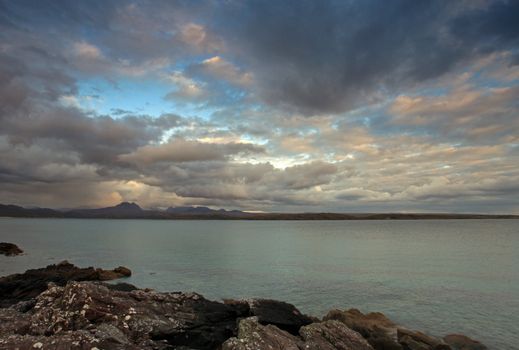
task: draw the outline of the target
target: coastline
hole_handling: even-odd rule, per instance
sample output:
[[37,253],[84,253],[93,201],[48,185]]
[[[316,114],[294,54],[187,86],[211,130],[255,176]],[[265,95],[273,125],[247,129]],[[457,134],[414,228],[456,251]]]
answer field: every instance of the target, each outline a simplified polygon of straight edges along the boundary
[[[487,349],[484,345],[463,335],[449,334],[441,338],[432,336],[397,325],[380,313],[363,314],[356,309],[344,310],[331,310],[321,318],[305,315],[289,303],[267,299],[258,299],[211,301],[196,293],[170,292],[159,292],[149,289],[141,289],[126,283],[108,284],[102,281],[128,276],[129,270],[122,267],[109,271],[91,268],[79,268],[66,262],[40,269],[29,270],[22,274],[0,277],[0,295],[5,303],[0,310],[0,348],[41,349],[75,348],[80,349],[215,349],[232,350],[255,349],[259,350],[276,349],[349,349],[353,350],[414,349],[446,350],[451,349]],[[6,302],[6,291],[17,297]],[[126,271],[124,275],[112,273],[121,270]]]

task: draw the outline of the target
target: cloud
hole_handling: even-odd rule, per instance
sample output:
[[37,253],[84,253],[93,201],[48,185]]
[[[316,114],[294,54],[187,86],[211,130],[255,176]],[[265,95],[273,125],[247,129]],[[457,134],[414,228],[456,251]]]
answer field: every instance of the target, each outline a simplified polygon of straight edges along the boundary
[[148,145],[140,147],[136,151],[129,154],[124,154],[119,156],[120,161],[141,165],[147,165],[160,162],[183,162],[200,161],[225,160],[228,156],[236,154],[263,153],[264,149],[255,145],[243,143],[232,143],[222,144],[208,143],[178,139],[174,139],[165,144],[155,145]]
[[205,87],[205,84],[194,80],[186,76],[180,71],[175,71],[165,77],[166,79],[175,85],[176,89],[165,96],[166,99],[184,101],[197,101],[201,102],[208,98],[209,94]]
[[80,59],[94,60],[103,59],[103,55],[100,49],[93,45],[83,41],[75,43],[74,43],[73,47],[73,51],[75,56]]
[[223,30],[230,41],[238,43],[235,54],[249,65],[257,78],[259,93],[268,103],[310,114],[342,112],[353,109],[361,104],[378,102],[381,93],[390,90],[396,91],[433,78],[437,78],[479,55],[514,47],[517,43],[519,26],[512,19],[517,17],[519,8],[515,2],[493,1],[485,8],[472,7],[468,8],[462,3],[395,1],[388,2],[370,1],[340,3],[324,1],[318,3],[305,1],[272,3],[251,2],[225,7],[220,11],[228,20]]
[[192,65],[189,69],[191,74],[197,74],[208,75],[218,79],[222,79],[238,86],[247,86],[251,84],[253,78],[251,72],[243,72],[231,63],[218,56],[213,56],[213,57],[206,59],[200,64]]
[[[212,205],[257,210],[302,211],[517,211],[518,154],[518,48],[517,2],[508,1],[455,2],[398,0],[389,2],[368,0],[353,2],[312,1],[246,2],[57,1],[3,2],[0,18],[0,190],[1,201],[44,206],[110,205],[122,200],[135,200],[145,207],[178,204]],[[95,105],[84,102],[91,94],[100,96]]]
[[204,26],[194,23],[188,23],[180,28],[180,37],[183,42],[203,52],[216,52],[224,50],[224,45],[223,41],[214,35],[211,35]]
[[479,89],[474,87],[451,91],[447,94],[436,96],[408,96],[402,95],[396,98],[389,110],[394,116],[393,122],[399,124],[427,127],[429,131],[436,129],[443,134],[453,134],[471,139],[476,139],[480,142],[484,139],[491,141],[501,138],[507,142],[514,142],[519,131],[519,122],[516,116],[517,110],[517,99],[519,95],[519,86]]

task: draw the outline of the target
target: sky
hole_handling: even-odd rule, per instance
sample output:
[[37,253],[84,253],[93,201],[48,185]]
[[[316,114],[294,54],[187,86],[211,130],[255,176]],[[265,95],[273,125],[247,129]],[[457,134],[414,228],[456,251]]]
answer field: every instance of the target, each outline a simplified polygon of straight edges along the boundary
[[519,214],[519,1],[485,0],[435,1],[396,0],[328,1],[283,0],[277,1],[118,1],[0,0],[0,203],[59,208],[111,206],[123,201],[133,201],[145,208],[192,205],[255,211],[294,212],[438,212]]

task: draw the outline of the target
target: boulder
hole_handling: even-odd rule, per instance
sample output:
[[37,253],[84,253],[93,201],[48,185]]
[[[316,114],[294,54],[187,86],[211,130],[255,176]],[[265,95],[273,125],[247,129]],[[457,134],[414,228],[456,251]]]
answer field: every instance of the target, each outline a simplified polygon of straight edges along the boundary
[[238,336],[227,340],[222,346],[222,350],[297,350],[308,349],[331,350],[374,350],[369,344],[361,335],[345,326],[343,323],[336,321],[327,321],[319,323],[313,323],[309,325],[301,327],[299,337],[284,331],[273,325],[262,325],[259,321],[258,317],[250,317],[240,321],[239,326]]
[[412,331],[407,329],[401,328],[397,328],[397,335],[399,343],[407,350],[451,350],[450,346],[444,343],[442,339],[436,338],[417,331]]
[[298,350],[302,349],[302,340],[299,338],[273,325],[263,325],[259,323],[258,317],[253,316],[240,321],[239,324],[238,336],[229,339],[223,343],[222,350]]
[[292,334],[297,335],[300,328],[313,322],[318,320],[316,319],[301,313],[294,305],[284,302],[268,299],[250,299],[246,300],[226,300],[225,303],[240,308],[248,313],[248,316],[256,316],[259,323],[264,325],[271,324]]
[[402,350],[404,349],[397,339],[397,326],[384,315],[377,312],[364,314],[356,309],[350,309],[346,311],[336,310],[331,310],[322,320],[336,320],[341,322],[350,328],[361,334],[371,345],[376,350]]
[[18,255],[23,254],[23,250],[22,250],[16,245],[12,243],[2,242],[0,242],[0,254],[2,254],[8,256],[14,256]]
[[336,310],[330,310],[323,320],[336,320],[341,322],[350,328],[360,333],[370,344],[376,350],[449,350],[452,348],[441,339],[427,335],[421,332],[413,331],[400,327],[390,320],[384,314],[376,312],[364,314],[356,309],[351,309],[346,311]]
[[304,345],[303,349],[338,350],[373,350],[372,346],[358,333],[349,328],[339,321],[330,320],[318,323],[314,323],[303,327],[300,330],[300,335],[304,341]]
[[63,286],[69,281],[105,281],[129,276],[132,272],[128,269],[123,267],[119,267],[113,270],[96,269],[92,267],[84,268],[77,267],[66,261],[54,265],[50,265],[44,268],[29,270],[22,274],[16,274],[5,277],[0,277],[0,307],[5,307],[21,301],[25,301],[34,298],[47,289],[47,285],[51,282]]
[[121,266],[120,266],[112,270],[95,269],[98,274],[98,280],[103,281],[112,280],[124,277],[130,277],[131,275],[131,270],[125,267]]
[[443,339],[446,343],[450,345],[453,350],[487,350],[488,348],[484,345],[478,341],[472,339],[464,335],[458,334],[451,334],[444,337]]

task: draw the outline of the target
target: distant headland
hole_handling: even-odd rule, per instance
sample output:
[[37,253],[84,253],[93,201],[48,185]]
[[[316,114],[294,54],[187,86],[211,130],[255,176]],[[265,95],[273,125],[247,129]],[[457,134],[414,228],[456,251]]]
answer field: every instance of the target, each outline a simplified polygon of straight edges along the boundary
[[476,214],[422,213],[344,213],[322,212],[288,213],[249,212],[237,210],[213,209],[203,206],[193,206],[171,207],[163,210],[157,209],[143,209],[138,204],[131,202],[123,202],[115,206],[91,209],[70,209],[62,210],[46,208],[17,206],[0,204],[0,217],[52,218],[86,218],[127,219],[151,219],[180,220],[184,219],[217,220],[401,220],[446,219],[519,219],[519,215],[500,214],[496,215]]

